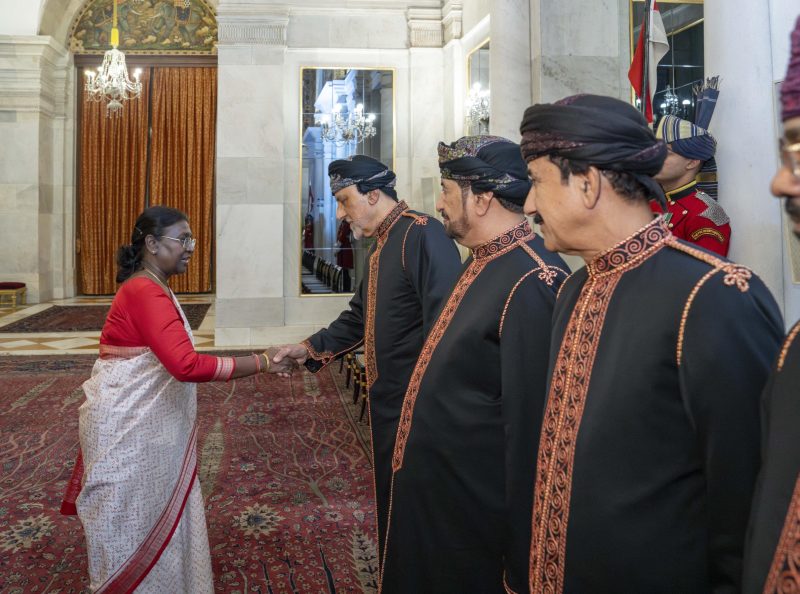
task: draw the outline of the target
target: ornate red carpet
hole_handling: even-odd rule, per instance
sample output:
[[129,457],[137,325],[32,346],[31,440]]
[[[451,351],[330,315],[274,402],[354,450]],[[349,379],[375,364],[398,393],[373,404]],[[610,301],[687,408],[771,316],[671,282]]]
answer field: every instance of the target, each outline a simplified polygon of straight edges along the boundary
[[[78,305],[62,306],[54,305],[43,311],[39,312],[0,328],[0,333],[28,333],[100,331],[104,324],[110,305]],[[199,304],[182,304],[182,308],[192,329],[198,329],[210,306],[209,302]]]
[[[368,457],[354,427],[348,392],[340,396],[331,373],[324,371],[316,376],[297,373],[288,381],[270,375],[222,384],[199,384],[200,452],[200,478],[205,501],[217,593],[325,593],[376,593],[376,559],[373,487]],[[57,509],[74,461],[77,445],[77,409],[84,398],[80,385],[88,376],[94,360],[93,355],[38,357],[0,357],[0,593],[77,593],[87,591],[86,557],[82,529],[77,518],[60,516]]]

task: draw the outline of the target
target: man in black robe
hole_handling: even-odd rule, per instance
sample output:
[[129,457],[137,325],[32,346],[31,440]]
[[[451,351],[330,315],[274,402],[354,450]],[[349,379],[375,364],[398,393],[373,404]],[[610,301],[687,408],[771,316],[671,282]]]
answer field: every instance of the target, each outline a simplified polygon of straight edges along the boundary
[[521,210],[529,185],[518,145],[498,136],[465,137],[450,145],[438,145],[443,190],[437,205],[449,235],[473,252],[424,345],[406,392],[392,460],[392,493],[381,588],[382,594],[504,593],[504,578],[512,592],[526,589],[532,484],[530,465],[534,464],[539,422],[544,401],[551,315],[556,293],[567,272],[562,259],[544,249],[541,238],[533,233]]
[[402,401],[409,379],[425,338],[459,274],[461,263],[457,248],[439,221],[427,215],[410,210],[404,201],[398,202],[395,190],[395,174],[379,161],[366,156],[356,155],[350,159],[333,161],[329,167],[331,190],[338,203],[337,218],[348,222],[355,237],[375,237],[375,241],[368,251],[365,276],[345,311],[326,328],[312,335],[302,343],[282,347],[273,358],[276,363],[288,356],[315,373],[345,354],[363,345],[372,440],[378,526],[376,544],[379,548],[385,534],[384,522],[388,512],[388,495],[391,472],[391,455]]
[[522,124],[522,149],[533,185],[524,209],[540,224],[546,247],[582,257],[587,265],[566,280],[554,309],[549,388],[537,456],[530,569],[531,593],[701,594],[740,591],[745,528],[759,462],[759,396],[783,335],[779,308],[763,283],[749,270],[674,237],[661,217],[653,219],[648,200],[665,198],[652,176],[660,170],[667,151],[634,107],[611,97],[582,95],[527,109]]
[[[752,509],[746,549],[743,588],[745,594],[800,592],[800,337],[800,322],[796,322],[786,337],[763,395],[764,443],[762,465]],[[782,166],[772,181],[772,194],[786,199],[785,207],[797,239],[791,241],[800,240],[800,17],[792,35],[792,53],[787,75],[781,88],[783,135],[781,143]]]

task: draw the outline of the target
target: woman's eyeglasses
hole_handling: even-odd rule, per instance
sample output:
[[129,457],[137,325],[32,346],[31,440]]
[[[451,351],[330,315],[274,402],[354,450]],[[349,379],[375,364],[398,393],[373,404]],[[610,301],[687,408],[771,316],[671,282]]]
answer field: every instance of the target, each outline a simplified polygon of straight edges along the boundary
[[193,237],[189,236],[182,238],[177,238],[166,236],[162,236],[160,237],[180,242],[184,250],[189,250],[194,249],[195,245],[196,245],[196,241]]

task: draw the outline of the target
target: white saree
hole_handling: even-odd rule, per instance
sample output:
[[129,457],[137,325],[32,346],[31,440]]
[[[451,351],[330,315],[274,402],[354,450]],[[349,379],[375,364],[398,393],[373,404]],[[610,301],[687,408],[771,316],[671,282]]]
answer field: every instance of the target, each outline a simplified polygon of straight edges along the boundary
[[[86,534],[91,591],[101,593],[213,593],[213,581],[203,502],[197,477],[196,434],[196,384],[180,382],[171,375],[148,348],[101,346],[100,355],[85,386],[86,401],[80,408],[79,429],[83,470],[81,484],[77,485],[81,461],[80,456],[74,474],[72,499]],[[191,330],[176,301],[190,337]],[[65,501],[71,499],[69,490]]]

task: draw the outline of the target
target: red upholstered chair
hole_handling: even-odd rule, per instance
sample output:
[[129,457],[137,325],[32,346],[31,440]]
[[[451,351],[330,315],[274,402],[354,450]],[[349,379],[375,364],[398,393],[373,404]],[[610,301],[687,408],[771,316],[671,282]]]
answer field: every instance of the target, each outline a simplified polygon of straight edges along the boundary
[[17,282],[0,282],[0,304],[7,296],[10,300],[12,308],[16,308],[18,299],[21,305],[26,303],[26,287],[25,283]]

